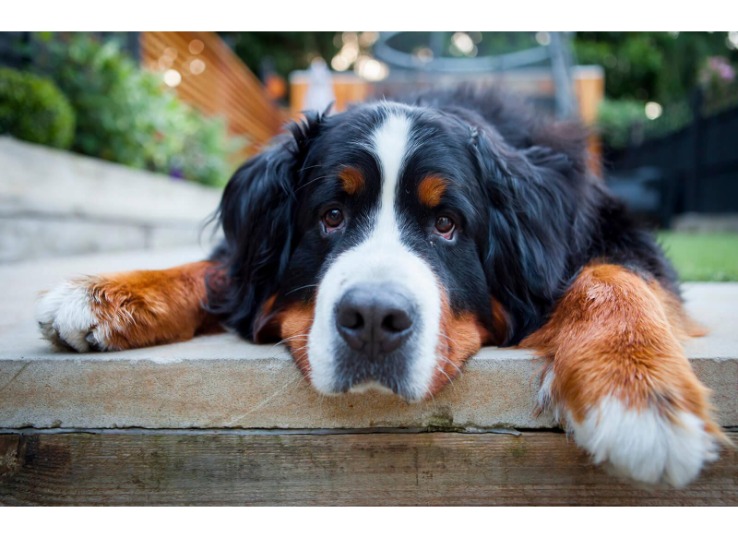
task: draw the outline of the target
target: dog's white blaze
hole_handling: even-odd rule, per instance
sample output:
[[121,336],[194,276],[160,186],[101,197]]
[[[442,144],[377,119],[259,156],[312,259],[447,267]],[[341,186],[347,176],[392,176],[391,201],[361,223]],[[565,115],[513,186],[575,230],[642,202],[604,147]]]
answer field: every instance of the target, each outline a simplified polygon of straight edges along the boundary
[[367,283],[379,287],[392,283],[402,286],[415,303],[418,314],[415,323],[420,327],[417,335],[416,356],[411,359],[409,379],[405,380],[409,389],[411,399],[420,399],[426,395],[436,367],[436,354],[441,306],[435,277],[430,267],[402,243],[400,226],[396,212],[396,198],[404,159],[413,148],[409,147],[412,125],[411,119],[399,111],[389,114],[372,137],[372,150],[382,171],[382,189],[379,203],[372,226],[365,241],[339,256],[327,271],[319,287],[316,304],[315,320],[308,339],[308,358],[311,368],[311,379],[316,389],[326,393],[335,392],[335,352],[337,341],[340,337],[335,330],[334,307],[344,292],[356,284]]
[[374,236],[383,233],[389,235],[394,239],[399,240],[399,231],[395,214],[395,205],[397,193],[397,187],[402,169],[403,162],[407,151],[410,134],[411,124],[407,117],[399,115],[391,115],[373,137],[373,149],[381,167],[382,173],[382,188]]

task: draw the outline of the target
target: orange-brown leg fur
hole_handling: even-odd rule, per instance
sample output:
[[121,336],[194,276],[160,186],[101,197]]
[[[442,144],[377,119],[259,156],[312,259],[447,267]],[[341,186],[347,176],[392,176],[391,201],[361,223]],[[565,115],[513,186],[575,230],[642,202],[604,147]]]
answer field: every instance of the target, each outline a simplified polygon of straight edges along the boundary
[[685,313],[679,300],[654,281],[648,281],[618,265],[596,264],[585,268],[561,300],[545,326],[522,342],[522,346],[536,349],[548,362],[542,378],[540,404],[552,410],[574,435],[575,440],[592,454],[597,462],[608,461],[628,476],[648,482],[664,481],[680,486],[694,478],[704,462],[714,458],[716,451],[715,441],[725,438],[711,416],[707,389],[698,381],[685,356],[679,339],[700,333],[700,329]]
[[206,276],[214,271],[214,264],[206,260],[163,270],[137,271],[89,277],[68,282],[41,297],[37,311],[37,318],[43,334],[54,343],[80,351],[97,350],[121,350],[186,340],[199,333],[219,331],[219,324],[203,307],[206,300]]

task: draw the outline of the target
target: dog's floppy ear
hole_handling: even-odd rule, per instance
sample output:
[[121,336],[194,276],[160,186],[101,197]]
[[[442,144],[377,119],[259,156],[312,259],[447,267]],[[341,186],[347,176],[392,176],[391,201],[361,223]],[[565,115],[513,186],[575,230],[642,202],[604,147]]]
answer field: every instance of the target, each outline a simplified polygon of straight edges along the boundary
[[226,239],[220,254],[225,271],[226,283],[209,286],[209,309],[224,317],[226,324],[246,338],[253,339],[254,319],[263,303],[276,292],[287,267],[293,247],[294,218],[296,195],[302,164],[310,143],[320,130],[322,115],[310,112],[305,121],[289,125],[289,133],[277,139],[276,143],[248,161],[236,171],[225,188],[218,213]]
[[576,204],[582,200],[582,180],[572,176],[580,173],[567,155],[547,147],[535,146],[522,150],[511,147],[494,131],[479,128],[472,131],[471,147],[476,159],[481,186],[486,196],[488,229],[480,236],[479,245],[490,294],[502,304],[508,316],[508,332],[506,344],[514,344],[540,325],[566,286],[570,268],[572,252],[576,252],[581,238],[576,229],[581,223],[575,222],[574,215],[586,214],[586,207],[576,211]]

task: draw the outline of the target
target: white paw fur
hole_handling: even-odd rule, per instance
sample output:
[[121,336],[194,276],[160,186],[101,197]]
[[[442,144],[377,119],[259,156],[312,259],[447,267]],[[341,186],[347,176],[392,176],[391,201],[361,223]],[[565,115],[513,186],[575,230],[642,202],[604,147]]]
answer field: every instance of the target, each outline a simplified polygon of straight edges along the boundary
[[626,407],[617,397],[609,396],[602,399],[597,406],[589,411],[581,424],[569,418],[569,425],[576,442],[593,456],[594,462],[598,464],[608,462],[616,471],[636,480],[652,484],[664,482],[677,487],[684,486],[696,478],[705,463],[717,459],[718,449],[717,441],[706,431],[704,422],[693,414],[683,411],[674,411],[674,420],[665,417],[655,408],[651,407],[639,410]]
[[41,296],[36,306],[36,319],[43,336],[51,342],[60,347],[70,347],[79,352],[108,349],[107,340],[104,327],[96,317],[90,305],[92,300],[89,289],[92,280],[86,279],[65,282]]
[[650,484],[665,483],[677,487],[683,487],[696,478],[705,463],[718,459],[719,444],[715,437],[706,431],[704,422],[694,414],[683,411],[673,411],[674,421],[663,415],[657,408],[651,407],[640,410],[629,408],[619,399],[613,396],[605,397],[589,411],[582,422],[577,422],[566,409],[561,408],[561,402],[552,401],[551,388],[555,377],[552,369],[548,369],[544,374],[538,396],[539,407],[553,412],[555,420],[562,422],[563,418],[576,443],[592,455],[595,464],[605,464],[616,474]]

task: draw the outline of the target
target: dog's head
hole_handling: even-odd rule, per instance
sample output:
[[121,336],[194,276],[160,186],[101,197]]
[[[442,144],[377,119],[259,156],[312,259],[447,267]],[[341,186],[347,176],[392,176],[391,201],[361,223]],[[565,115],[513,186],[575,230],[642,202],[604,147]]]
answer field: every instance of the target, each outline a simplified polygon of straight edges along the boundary
[[227,290],[211,297],[214,309],[227,315],[229,324],[244,336],[260,342],[284,340],[302,372],[319,392],[332,394],[375,387],[391,391],[409,400],[418,400],[435,393],[457,374],[465,360],[484,344],[514,344],[539,322],[562,284],[567,258],[566,202],[558,181],[570,163],[563,155],[537,146],[520,151],[507,144],[500,134],[474,113],[383,102],[364,105],[330,117],[312,116],[236,172],[225,191],[219,213],[226,237]]

